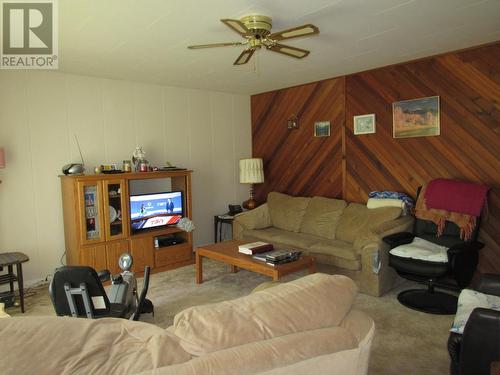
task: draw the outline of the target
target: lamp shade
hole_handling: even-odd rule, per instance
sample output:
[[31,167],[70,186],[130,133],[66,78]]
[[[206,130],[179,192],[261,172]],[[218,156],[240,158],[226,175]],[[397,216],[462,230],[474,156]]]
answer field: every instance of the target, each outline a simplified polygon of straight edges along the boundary
[[251,158],[247,159],[242,159],[239,161],[240,173],[240,183],[246,183],[250,184],[259,183],[263,183],[264,181],[263,160],[260,158]]
[[0,168],[5,168],[6,165],[5,160],[5,153],[4,148],[0,148]]

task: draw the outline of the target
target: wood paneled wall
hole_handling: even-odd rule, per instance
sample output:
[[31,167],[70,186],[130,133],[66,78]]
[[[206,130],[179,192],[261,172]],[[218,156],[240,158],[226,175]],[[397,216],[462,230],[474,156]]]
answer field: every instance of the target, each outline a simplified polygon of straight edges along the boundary
[[[344,79],[331,79],[323,81],[253,96],[251,100],[252,118],[253,155],[264,159],[265,184],[256,185],[256,201],[265,201],[268,191],[279,191],[294,195],[308,196],[317,195],[339,198],[342,194],[342,137],[344,118],[345,94]],[[313,137],[313,121],[331,121],[331,137]],[[290,131],[287,127],[287,119],[292,115],[298,116],[299,128]]]
[[[500,43],[355,74],[343,77],[252,96],[253,156],[264,158],[266,178],[265,184],[256,185],[256,199],[264,201],[268,191],[280,191],[296,195],[342,196],[349,201],[366,202],[368,192],[375,190],[396,190],[414,195],[417,187],[436,177],[454,178],[485,183],[492,187],[489,196],[489,214],[483,222],[480,238],[487,245],[481,252],[479,272],[500,272]],[[440,97],[441,136],[398,139],[392,139],[392,102],[436,95]],[[353,135],[353,115],[376,114],[376,133],[368,135]],[[312,137],[314,121],[331,120],[332,136],[328,138],[316,138]],[[286,118],[296,111],[301,115],[300,130],[289,131],[286,127]]]

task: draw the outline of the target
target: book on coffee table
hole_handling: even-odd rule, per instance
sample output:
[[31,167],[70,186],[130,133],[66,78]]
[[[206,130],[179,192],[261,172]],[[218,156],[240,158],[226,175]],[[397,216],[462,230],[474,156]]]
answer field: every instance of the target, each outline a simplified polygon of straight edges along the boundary
[[238,247],[238,251],[241,253],[249,255],[259,254],[262,253],[272,251],[274,248],[272,244],[258,241],[258,242],[249,243],[240,245]]

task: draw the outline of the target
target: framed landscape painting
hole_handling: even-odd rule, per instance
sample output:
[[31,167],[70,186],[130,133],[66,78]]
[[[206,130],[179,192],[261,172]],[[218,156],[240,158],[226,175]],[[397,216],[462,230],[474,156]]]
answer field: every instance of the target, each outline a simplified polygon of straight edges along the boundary
[[393,138],[399,138],[430,136],[435,136],[440,135],[440,121],[439,96],[402,101],[393,103]]

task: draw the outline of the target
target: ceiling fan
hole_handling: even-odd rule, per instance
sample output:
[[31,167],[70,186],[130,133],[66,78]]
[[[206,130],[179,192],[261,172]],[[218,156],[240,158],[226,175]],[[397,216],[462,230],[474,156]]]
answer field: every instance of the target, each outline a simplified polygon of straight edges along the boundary
[[223,19],[219,20],[246,39],[238,42],[218,43],[188,46],[189,49],[196,49],[229,46],[246,46],[246,48],[238,57],[233,64],[236,65],[242,65],[248,62],[256,50],[264,46],[266,49],[300,59],[306,57],[310,51],[278,43],[280,41],[295,38],[319,34],[319,28],[311,24],[304,25],[284,30],[279,32],[271,33],[272,23],[272,18],[261,15],[249,15],[240,20],[234,19]]

